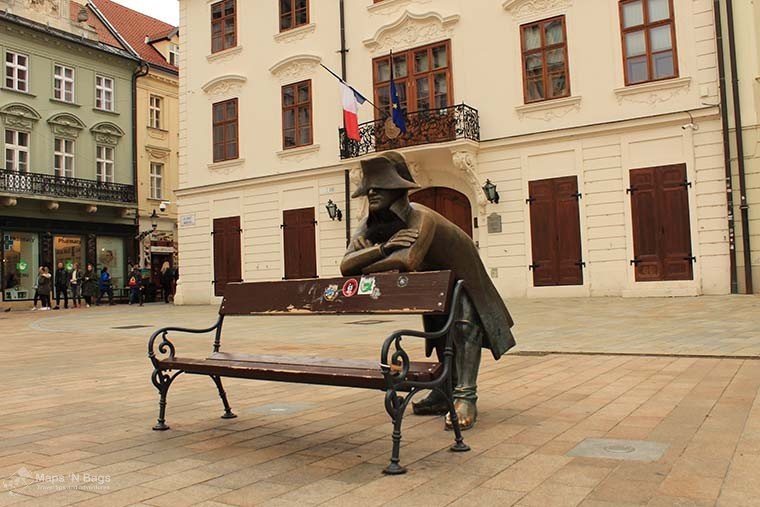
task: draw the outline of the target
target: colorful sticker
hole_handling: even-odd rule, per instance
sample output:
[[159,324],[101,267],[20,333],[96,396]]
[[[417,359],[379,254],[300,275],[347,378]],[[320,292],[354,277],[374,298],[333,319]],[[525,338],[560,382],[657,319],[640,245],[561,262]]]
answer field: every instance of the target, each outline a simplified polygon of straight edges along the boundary
[[377,299],[381,296],[381,292],[379,288],[377,287],[375,287],[372,292],[370,296],[371,298],[376,300]]
[[331,302],[335,300],[339,294],[338,285],[332,284],[325,288],[323,295],[326,301]]
[[357,280],[353,278],[346,280],[342,288],[342,293],[344,297],[351,297],[355,295],[358,290],[359,284]]
[[408,283],[408,277],[404,275],[402,275],[398,277],[397,282],[397,286],[401,288],[407,287]]
[[375,277],[364,277],[364,276],[360,279],[358,293],[360,295],[371,295],[375,287],[376,282]]

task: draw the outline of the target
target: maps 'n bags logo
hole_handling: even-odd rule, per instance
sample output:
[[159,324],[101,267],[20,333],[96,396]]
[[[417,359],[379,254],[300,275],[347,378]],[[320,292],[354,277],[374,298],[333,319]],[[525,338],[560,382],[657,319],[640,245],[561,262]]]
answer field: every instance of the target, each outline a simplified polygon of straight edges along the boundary
[[34,475],[26,467],[22,467],[12,475],[0,480],[0,491],[7,491],[14,495],[13,491],[26,487],[36,482]]

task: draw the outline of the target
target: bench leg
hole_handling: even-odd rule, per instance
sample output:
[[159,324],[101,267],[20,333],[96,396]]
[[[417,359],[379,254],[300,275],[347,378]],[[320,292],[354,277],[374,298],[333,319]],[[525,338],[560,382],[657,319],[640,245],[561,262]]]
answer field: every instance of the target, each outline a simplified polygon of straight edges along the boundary
[[447,393],[437,387],[434,391],[437,391],[446,398],[453,429],[455,434],[455,443],[450,448],[451,451],[456,452],[464,452],[469,451],[472,449],[463,442],[462,434],[458,418],[453,402],[451,392]]
[[152,382],[159,392],[160,396],[159,405],[159,414],[157,422],[158,423],[151,428],[156,431],[164,431],[171,428],[165,422],[166,401],[169,388],[173,380],[183,371],[178,371],[172,375],[166,374],[164,370],[154,370],[152,377]]
[[393,430],[392,437],[393,443],[391,456],[389,465],[382,472],[387,475],[396,475],[405,474],[407,469],[400,465],[400,458],[401,428],[405,409],[418,390],[413,389],[406,397],[399,396],[395,390],[390,390],[386,391],[385,405],[386,410],[393,420]]
[[224,406],[224,414],[220,417],[223,419],[230,419],[235,418],[238,416],[232,412],[227,399],[226,393],[223,388],[222,382],[220,377],[216,375],[210,375],[217,387],[219,394]]

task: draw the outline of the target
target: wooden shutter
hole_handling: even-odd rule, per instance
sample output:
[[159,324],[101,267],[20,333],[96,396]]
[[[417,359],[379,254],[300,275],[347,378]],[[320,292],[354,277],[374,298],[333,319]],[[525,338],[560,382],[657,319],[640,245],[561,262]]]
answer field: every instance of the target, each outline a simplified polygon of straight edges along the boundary
[[314,207],[298,209],[283,211],[284,261],[284,278],[288,279],[307,278],[317,278],[316,259],[315,216]]
[[222,297],[227,283],[232,282],[242,281],[241,262],[241,239],[240,216],[214,219],[213,224],[213,245],[214,277],[215,295]]
[[582,258],[577,177],[571,176],[529,182],[533,279],[535,286],[583,285]]
[[635,281],[693,280],[693,270],[691,256],[690,222],[688,204],[688,190],[686,186],[686,169],[685,164],[637,169],[630,171],[635,274]]

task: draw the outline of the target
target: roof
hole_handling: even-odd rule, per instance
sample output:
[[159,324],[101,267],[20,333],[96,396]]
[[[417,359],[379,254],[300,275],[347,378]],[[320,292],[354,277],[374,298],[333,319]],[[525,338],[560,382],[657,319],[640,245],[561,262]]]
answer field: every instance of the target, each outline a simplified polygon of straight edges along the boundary
[[[88,7],[88,11],[89,16],[86,23],[94,29],[97,33],[99,41],[110,46],[129,51],[129,49],[123,46],[93,12]],[[71,0],[70,3],[70,19],[75,22],[78,22],[78,15],[83,5],[75,1]]]
[[112,0],[89,0],[100,12],[117,32],[120,37],[136,51],[142,60],[153,66],[157,66],[178,73],[178,68],[167,61],[163,56],[150,42],[165,39],[178,29],[177,27],[126,7]]

